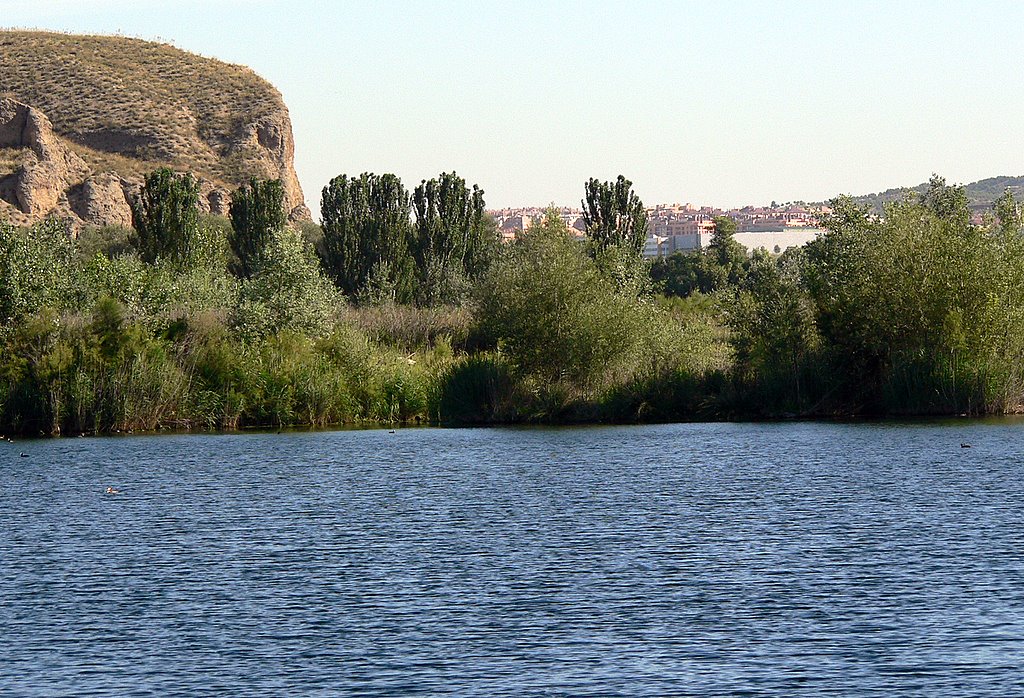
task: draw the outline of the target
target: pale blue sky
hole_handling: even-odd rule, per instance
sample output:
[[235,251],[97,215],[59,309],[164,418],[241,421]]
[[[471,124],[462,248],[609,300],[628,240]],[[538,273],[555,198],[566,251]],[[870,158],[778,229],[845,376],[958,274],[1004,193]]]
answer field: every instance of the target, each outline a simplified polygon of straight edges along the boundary
[[89,33],[116,33],[167,41],[183,49],[249,66],[278,87],[290,109],[296,140],[296,167],[311,209],[318,210],[320,189],[336,174],[395,172],[411,188],[421,180],[452,169],[484,188],[488,205],[578,205],[586,178],[627,175],[644,201],[725,205],[828,198],[838,193],[863,193],[925,181],[933,171],[959,183],[1001,174],[1024,175],[1024,60],[1019,48],[1024,2],[555,2],[355,2],[248,0],[178,0],[174,3],[102,0],[0,0],[0,25]]

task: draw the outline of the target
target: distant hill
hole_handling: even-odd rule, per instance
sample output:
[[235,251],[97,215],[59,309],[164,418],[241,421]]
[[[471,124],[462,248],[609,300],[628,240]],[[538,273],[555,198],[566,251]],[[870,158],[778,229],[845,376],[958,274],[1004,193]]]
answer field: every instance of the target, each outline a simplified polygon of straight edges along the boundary
[[[965,189],[971,208],[975,210],[989,210],[996,199],[1008,189],[1019,199],[1024,199],[1024,176],[998,176],[985,179],[966,185]],[[922,193],[927,190],[929,184],[923,183],[914,187],[895,188],[878,193],[853,197],[854,201],[867,206],[874,211],[881,214],[884,205],[902,199],[911,192]]]
[[[34,31],[0,31],[0,98],[6,99],[7,137],[0,144],[0,210],[19,220],[41,216],[30,189],[42,186],[58,191],[55,212],[99,224],[105,216],[123,221],[127,203],[106,200],[96,207],[82,201],[83,191],[105,190],[107,200],[119,186],[127,192],[137,187],[145,174],[162,165],[193,173],[203,179],[204,205],[214,212],[225,212],[228,192],[251,176],[282,178],[293,219],[309,217],[293,166],[294,146],[289,115],[279,92],[251,69],[188,53],[169,45],[118,36],[86,36]],[[18,141],[15,126],[28,118],[39,125],[36,139]]]

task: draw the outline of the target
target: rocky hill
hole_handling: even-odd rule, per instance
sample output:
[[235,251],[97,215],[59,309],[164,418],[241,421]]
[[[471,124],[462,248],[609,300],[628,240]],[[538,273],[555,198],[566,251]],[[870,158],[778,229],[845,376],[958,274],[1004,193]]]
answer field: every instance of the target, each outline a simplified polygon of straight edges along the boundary
[[252,176],[282,179],[291,216],[295,221],[310,217],[293,166],[294,145],[289,114],[278,91],[248,68],[194,55],[164,44],[113,36],[80,36],[46,32],[0,31],[0,215],[23,224],[54,213],[79,224],[131,224],[129,203],[148,172],[165,165],[200,177],[204,209],[217,214],[226,214],[229,191]]

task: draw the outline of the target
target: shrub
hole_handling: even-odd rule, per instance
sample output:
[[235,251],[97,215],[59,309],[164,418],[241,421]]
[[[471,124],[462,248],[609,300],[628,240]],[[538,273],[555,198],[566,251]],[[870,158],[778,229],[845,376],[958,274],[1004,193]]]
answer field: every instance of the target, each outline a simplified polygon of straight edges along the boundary
[[439,397],[437,407],[437,417],[441,422],[454,423],[485,423],[502,420],[510,415],[509,401],[512,394],[514,383],[507,363],[498,354],[489,353],[462,357],[448,368],[439,380]]

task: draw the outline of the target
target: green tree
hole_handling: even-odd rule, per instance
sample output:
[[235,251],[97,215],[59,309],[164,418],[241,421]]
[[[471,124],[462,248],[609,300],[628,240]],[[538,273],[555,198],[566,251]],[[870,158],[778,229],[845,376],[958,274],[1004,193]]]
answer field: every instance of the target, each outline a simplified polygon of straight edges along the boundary
[[937,174],[933,174],[929,181],[928,188],[919,196],[919,200],[922,205],[940,218],[962,227],[969,225],[971,217],[968,198],[964,186],[948,186],[945,179]]
[[[475,281],[483,276],[498,257],[501,247],[500,237],[495,219],[490,215],[484,212],[476,220],[471,230],[464,260],[464,269],[468,278]],[[482,213],[483,203],[483,192],[479,191],[479,203],[474,202],[474,206],[479,205]]]
[[179,175],[167,168],[160,168],[147,176],[144,186],[132,204],[132,217],[137,236],[137,243],[140,255],[145,262],[154,263],[160,260],[169,260],[180,263],[191,258],[194,253],[200,226],[200,217],[198,207],[199,190],[197,181],[189,174]]
[[696,252],[676,252],[668,256],[656,259],[652,263],[650,270],[651,278],[655,285],[656,290],[670,297],[687,297],[696,292],[702,291],[706,285],[705,280],[705,265],[703,255]]
[[274,236],[286,226],[287,218],[284,208],[284,189],[281,180],[262,180],[252,177],[248,183],[241,186],[232,193],[229,214],[231,222],[231,231],[227,237],[235,258],[235,271],[240,278],[249,278],[256,274],[265,262],[267,249]]
[[776,259],[759,250],[752,258],[740,292],[728,308],[727,319],[731,330],[730,341],[735,351],[735,372],[740,380],[760,391],[757,402],[778,410],[801,413],[812,406],[810,400],[819,396],[809,396],[804,375],[813,366],[820,341],[814,314],[814,305],[801,283],[803,256],[800,250],[791,250]]
[[652,279],[665,295],[686,297],[695,292],[708,294],[728,288],[737,289],[742,283],[750,263],[745,248],[733,238],[738,227],[733,219],[723,216],[714,218],[715,229],[708,247],[701,251],[690,253],[676,253],[653,263],[650,271]]
[[392,174],[379,175],[364,173],[357,178],[342,175],[333,179],[322,192],[322,239],[319,250],[324,268],[340,289],[350,296],[358,298],[404,302],[411,298],[413,265],[409,252],[410,226],[410,196],[398,177]]
[[484,192],[475,185],[469,190],[464,179],[453,173],[443,173],[434,179],[423,181],[414,191],[412,199],[415,213],[415,222],[411,247],[416,261],[419,283],[416,300],[425,305],[454,301],[461,295],[470,280],[482,273],[496,243],[496,229],[487,223],[484,213]]
[[745,248],[734,238],[738,228],[735,220],[726,216],[718,216],[713,219],[715,228],[707,252],[709,288],[701,290],[711,291],[739,285],[745,276],[748,259]]
[[0,221],[0,336],[22,320],[46,307],[61,309],[73,303],[78,290],[73,282],[74,243],[65,224],[57,219],[47,219],[23,231],[7,223]]
[[1000,231],[1006,235],[1020,234],[1024,225],[1024,220],[1020,204],[1008,188],[993,204],[993,209]]
[[285,228],[274,233],[269,241],[266,258],[258,273],[242,282],[237,305],[233,313],[233,324],[242,337],[252,340],[288,330],[314,337],[327,335],[334,323],[340,303],[335,286],[323,276],[313,251],[295,231]]
[[1019,301],[1022,269],[1019,236],[998,234],[972,224],[962,187],[951,187],[936,176],[927,192],[887,206],[883,220],[875,220],[845,200],[833,202],[833,213],[824,220],[829,232],[807,247],[803,281],[815,305],[818,328],[835,365],[849,378],[847,401],[872,410],[924,412],[978,411],[1006,403],[1021,375],[1006,368],[1018,362],[1024,337],[1024,317],[1012,309]]
[[631,181],[620,174],[615,182],[602,182],[592,177],[585,185],[585,197],[582,201],[583,215],[586,232],[597,253],[612,247],[621,248],[640,256],[647,238],[648,226],[646,211],[642,202],[633,190]]
[[627,373],[642,360],[646,329],[652,325],[649,306],[619,292],[577,242],[571,238],[557,211],[551,209],[541,224],[532,227],[514,243],[508,253],[495,266],[483,284],[480,302],[480,315],[485,334],[498,343],[521,375],[537,377],[549,383],[566,380],[584,389],[595,387],[616,374]]

